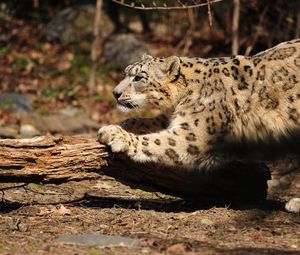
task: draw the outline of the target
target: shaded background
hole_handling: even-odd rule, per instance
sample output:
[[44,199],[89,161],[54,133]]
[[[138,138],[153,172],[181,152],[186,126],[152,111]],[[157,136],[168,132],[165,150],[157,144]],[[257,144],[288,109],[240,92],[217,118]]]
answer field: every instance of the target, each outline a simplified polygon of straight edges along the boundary
[[[175,10],[139,10],[122,6],[109,0],[103,1],[100,23],[97,28],[100,36],[96,42],[98,55],[95,68],[95,84],[90,88],[89,83],[92,66],[91,49],[94,39],[93,31],[96,1],[86,0],[43,1],[35,0],[11,1],[1,1],[0,9],[0,137],[29,137],[49,132],[53,134],[67,134],[91,132],[96,131],[100,124],[119,121],[129,116],[120,113],[116,110],[111,93],[112,89],[122,77],[124,67],[137,59],[145,52],[158,56],[180,55],[208,57],[232,55],[234,7],[234,1],[226,0],[211,4],[211,27],[206,5],[200,8]],[[264,1],[254,0],[242,0],[240,4],[237,37],[238,47],[235,51],[241,54],[251,55],[275,45],[280,42],[299,37],[300,30],[300,1],[268,0]],[[156,1],[157,5],[175,6],[177,1]],[[152,115],[151,111],[143,111],[137,115]],[[178,1],[187,5],[194,1]],[[144,1],[136,1],[137,5]]]

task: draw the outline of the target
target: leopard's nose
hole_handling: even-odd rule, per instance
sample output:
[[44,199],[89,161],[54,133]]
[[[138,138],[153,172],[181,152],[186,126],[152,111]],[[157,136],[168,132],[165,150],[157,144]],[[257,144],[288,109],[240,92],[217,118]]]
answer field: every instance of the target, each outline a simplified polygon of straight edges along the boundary
[[113,93],[114,97],[118,100],[122,93],[116,92],[118,91],[113,91]]

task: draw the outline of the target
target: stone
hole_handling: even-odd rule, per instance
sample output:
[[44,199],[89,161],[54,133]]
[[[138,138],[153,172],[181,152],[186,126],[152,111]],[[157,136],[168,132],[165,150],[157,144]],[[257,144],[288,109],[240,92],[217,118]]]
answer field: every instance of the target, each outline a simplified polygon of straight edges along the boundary
[[277,179],[272,179],[267,181],[268,189],[269,192],[272,192],[280,189],[280,181]]
[[54,133],[66,134],[75,133],[82,133],[89,129],[93,129],[97,130],[101,127],[98,123],[90,119],[87,114],[76,109],[68,108],[55,112],[48,115],[41,115],[37,113],[24,113],[19,115],[21,125],[30,125],[34,127],[43,133],[47,132]]
[[62,235],[58,237],[57,241],[63,243],[75,244],[96,245],[101,247],[122,246],[132,246],[130,247],[138,246],[140,241],[137,239],[127,238],[129,237],[115,236],[106,235],[99,233],[86,233],[88,234],[74,235]]
[[175,244],[167,248],[167,254],[178,255],[184,254],[186,250],[185,245],[181,243],[177,243],[179,244]]
[[300,213],[300,198],[294,197],[296,198],[292,198],[285,204],[285,208],[288,212],[295,213]]
[[32,109],[31,103],[27,96],[26,96],[22,94],[12,92],[10,93],[4,93],[1,95],[0,96],[0,109],[3,108],[7,108],[15,112],[31,111]]
[[268,188],[269,192],[277,192],[279,191],[288,189],[291,185],[292,181],[291,177],[287,175],[288,176],[284,176],[278,179],[272,179],[267,181]]
[[[93,37],[93,30],[95,11],[95,6],[91,4],[87,4],[85,5],[71,6],[71,7],[64,9],[54,16],[50,22],[46,26],[43,32],[43,36],[46,40],[51,41],[58,41],[64,44],[74,43],[86,40],[90,42]],[[113,24],[104,12],[102,12],[102,17],[100,23],[100,37],[103,39],[107,38],[114,30],[114,26]]]
[[287,189],[291,186],[292,180],[292,178],[291,177],[287,175],[288,176],[284,176],[279,179],[280,185],[282,189]]
[[41,135],[41,132],[38,130],[33,126],[29,124],[24,124],[20,126],[20,138],[33,138],[33,137]]
[[58,114],[59,112],[62,116],[63,115],[70,117],[73,117],[77,115],[78,113],[79,115],[79,110],[77,108],[71,107],[68,107],[58,110]]
[[128,34],[116,34],[109,37],[105,42],[103,46],[103,57],[107,63],[108,63],[114,68],[119,70],[123,70],[127,66],[139,60],[144,53],[149,53],[149,51],[144,43],[139,40],[132,34]]

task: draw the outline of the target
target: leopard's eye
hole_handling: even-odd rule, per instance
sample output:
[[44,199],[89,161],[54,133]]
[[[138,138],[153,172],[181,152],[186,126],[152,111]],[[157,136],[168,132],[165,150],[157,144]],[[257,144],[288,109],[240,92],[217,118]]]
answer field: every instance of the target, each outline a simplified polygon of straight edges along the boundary
[[139,81],[144,77],[139,76],[135,76],[133,80],[134,81]]

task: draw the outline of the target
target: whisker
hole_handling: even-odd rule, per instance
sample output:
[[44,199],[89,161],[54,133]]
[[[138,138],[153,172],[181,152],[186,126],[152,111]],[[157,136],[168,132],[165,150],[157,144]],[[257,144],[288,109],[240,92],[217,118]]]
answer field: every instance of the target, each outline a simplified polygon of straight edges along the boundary
[[137,105],[132,103],[128,103],[134,108],[137,108]]

